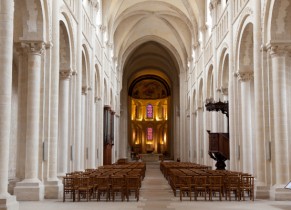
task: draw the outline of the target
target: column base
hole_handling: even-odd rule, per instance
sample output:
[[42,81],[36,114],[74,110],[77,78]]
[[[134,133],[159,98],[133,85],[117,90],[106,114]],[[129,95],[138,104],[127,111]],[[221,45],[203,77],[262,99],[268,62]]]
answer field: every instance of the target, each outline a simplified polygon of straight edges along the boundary
[[266,200],[270,199],[270,187],[266,186],[256,186],[255,193],[255,198],[258,199],[268,199]]
[[24,180],[22,181],[17,183],[15,188],[14,189],[14,193],[16,196],[18,201],[39,201],[44,199],[44,186],[41,181],[37,179],[35,180]]
[[58,199],[62,197],[63,187],[63,185],[61,181],[59,180],[55,180],[57,181],[45,181],[45,199]]
[[8,192],[10,195],[14,195],[14,188],[15,188],[17,183],[21,181],[20,179],[16,178],[14,179],[9,180],[8,187]]
[[270,199],[272,200],[279,201],[290,201],[291,199],[291,190],[287,189],[284,189],[284,186],[286,185],[275,185],[271,187],[270,195]]
[[8,195],[7,198],[1,198],[0,196],[0,210],[18,210],[19,208],[19,204],[16,200],[16,198],[17,197]]

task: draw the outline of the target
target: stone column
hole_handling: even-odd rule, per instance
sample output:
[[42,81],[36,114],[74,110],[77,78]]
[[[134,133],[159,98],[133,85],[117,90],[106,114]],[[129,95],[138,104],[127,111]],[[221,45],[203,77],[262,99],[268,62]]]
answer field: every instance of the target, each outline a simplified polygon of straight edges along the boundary
[[18,200],[42,200],[44,197],[44,188],[42,183],[38,177],[39,144],[39,124],[40,102],[40,91],[41,69],[41,60],[45,47],[44,43],[40,41],[32,41],[30,42],[23,42],[22,44],[24,48],[26,48],[28,55],[28,78],[27,101],[27,118],[26,149],[25,172],[25,179],[21,182],[17,183],[16,187],[14,190],[15,196],[16,194]]
[[286,65],[288,60],[290,59],[290,55],[287,49],[290,46],[279,43],[280,44],[272,44],[268,46],[270,51],[272,67],[273,96],[272,103],[273,103],[274,119],[274,138],[272,142],[272,146],[274,153],[272,153],[272,160],[274,164],[274,168],[273,168],[275,180],[275,184],[273,187],[271,194],[272,199],[279,200],[291,200],[291,195],[290,191],[280,189],[290,181],[289,172],[289,168],[288,155],[290,152],[288,149],[288,123],[290,119],[288,119],[287,110],[287,100],[288,96],[286,95],[287,87],[286,79],[288,70]]
[[81,152],[80,162],[81,161],[80,167],[82,167],[79,169],[83,170],[85,169],[87,160],[87,145],[86,130],[86,126],[88,126],[86,122],[87,118],[87,114],[86,97],[88,89],[87,87],[82,87],[82,91],[81,106],[81,111],[82,115],[81,122],[82,122],[81,127],[81,137],[82,135],[81,142],[81,146],[80,144]]
[[77,35],[76,58],[77,72],[76,83],[75,96],[76,94],[75,101],[75,128],[74,133],[75,131],[74,148],[75,152],[73,157],[74,163],[74,170],[76,171],[80,171],[81,169],[81,150],[80,148],[82,136],[81,129],[81,123],[82,115],[81,117],[82,108],[81,104],[82,98],[81,100],[82,88],[82,23],[82,16],[83,10],[82,1],[78,1],[77,7],[78,9],[78,22]]
[[59,198],[61,195],[62,185],[60,181],[57,176],[57,168],[58,134],[58,117],[59,111],[58,113],[59,97],[59,68],[60,64],[59,59],[60,49],[59,51],[60,46],[59,42],[60,30],[60,26],[59,19],[60,11],[59,0],[54,0],[52,4],[52,39],[53,45],[51,57],[52,56],[51,78],[50,83],[50,96],[49,105],[50,115],[49,117],[50,121],[49,127],[48,152],[48,176],[45,182],[45,198],[53,199],[54,198]]
[[59,93],[59,129],[58,160],[58,176],[64,176],[68,171],[68,164],[69,154],[68,156],[69,141],[68,137],[69,135],[69,98],[70,84],[70,80],[72,75],[72,71],[70,69],[66,70],[61,70],[60,72]]
[[198,137],[197,141],[197,145],[196,147],[198,151],[197,152],[197,162],[201,164],[204,164],[204,154],[203,139],[203,109],[202,107],[198,107],[197,112],[197,128],[198,133],[197,137]]
[[[236,160],[236,146],[235,131],[236,129],[235,124],[236,126],[235,119],[235,112],[236,114],[235,107],[235,95],[234,90],[235,92],[235,86],[234,81],[235,77],[233,76],[235,72],[234,71],[234,59],[235,55],[232,44],[230,44],[229,47],[229,81],[228,88],[229,112],[229,135],[230,143],[229,141],[230,151],[230,158],[229,165],[230,163],[229,169],[231,170],[235,170],[237,161]],[[233,8],[234,1],[228,1],[228,11],[229,15],[228,18],[229,38],[229,43],[233,43],[233,26],[232,22],[233,12],[232,8]]]
[[[223,126],[223,130],[220,131],[222,132],[229,132],[229,122],[228,122],[229,120],[227,116],[225,115],[223,115],[223,120],[224,124]],[[221,87],[221,92],[223,99],[222,97],[222,101],[226,102],[227,100],[228,102],[228,89],[227,87],[223,88],[225,87]]]
[[69,129],[69,161],[69,172],[71,172],[75,170],[76,162],[75,164],[76,159],[75,161],[76,150],[77,151],[75,147],[76,134],[75,130],[76,124],[76,113],[75,115],[76,109],[76,104],[77,106],[76,99],[76,89],[77,77],[77,73],[74,69],[72,72],[72,76],[70,84],[71,91],[70,92],[70,107],[69,122],[70,120]]
[[255,114],[255,152],[256,150],[255,157],[256,160],[255,165],[255,172],[254,176],[256,177],[256,198],[267,199],[269,198],[268,188],[264,187],[266,184],[266,165],[265,146],[261,146],[267,144],[264,132],[265,128],[264,127],[264,100],[263,93],[264,95],[263,86],[263,77],[261,61],[262,58],[261,47],[262,34],[261,29],[261,1],[255,1],[254,24],[254,74],[255,108],[254,106]]
[[252,71],[249,71],[245,72],[238,72],[237,74],[240,81],[241,87],[241,92],[242,122],[242,144],[243,166],[243,172],[253,174],[253,158],[252,151],[253,153],[252,138],[251,132],[253,129],[252,130],[251,117],[252,113],[251,98],[251,89],[250,91],[251,85],[251,80],[253,80],[253,73]]
[[102,164],[101,160],[103,161],[101,157],[103,147],[103,137],[102,139],[103,133],[103,129],[102,125],[103,119],[101,121],[101,116],[103,116],[102,108],[102,103],[100,98],[98,97],[96,97],[94,98],[95,102],[95,114],[96,122],[95,127],[96,125],[95,134],[97,148],[96,151],[96,157],[97,161],[96,163],[96,167],[101,166]]
[[17,153],[16,172],[16,176],[19,180],[20,181],[24,179],[25,177],[25,159],[26,153],[25,155],[26,135],[26,130],[27,114],[26,109],[27,111],[27,55],[28,54],[24,53],[24,49],[22,48],[21,43],[16,43],[17,47],[16,48],[18,52],[18,60],[19,58],[18,67],[18,128],[17,133],[18,137],[17,148]]
[[90,142],[89,145],[89,151],[88,167],[91,168],[96,168],[96,135],[95,137],[96,130],[95,132],[96,127],[95,122],[96,122],[95,103],[95,99],[94,94],[95,96],[95,91],[92,89],[90,92],[89,97],[89,101],[90,113],[88,117],[89,117],[90,126],[89,135]]
[[8,165],[9,161],[9,142],[10,138],[11,104],[12,82],[12,66],[13,44],[13,25],[14,5],[14,1],[0,1],[0,40],[1,44],[0,53],[0,70],[1,74],[0,79],[0,140],[0,210],[18,210],[19,208],[18,202],[16,202],[15,196],[11,196],[8,192],[8,173],[9,169]]

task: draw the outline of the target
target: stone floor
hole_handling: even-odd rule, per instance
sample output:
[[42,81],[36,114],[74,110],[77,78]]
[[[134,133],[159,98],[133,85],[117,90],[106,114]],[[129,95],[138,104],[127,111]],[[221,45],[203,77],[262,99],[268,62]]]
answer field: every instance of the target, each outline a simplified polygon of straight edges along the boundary
[[220,200],[208,201],[201,200],[195,201],[189,201],[189,198],[184,198],[182,202],[180,201],[179,197],[174,197],[169,185],[159,170],[159,166],[156,162],[147,164],[146,176],[142,183],[142,187],[140,193],[140,201],[132,200],[128,202],[124,201],[107,202],[103,201],[99,202],[94,201],[86,202],[73,202],[69,201],[64,203],[62,200],[46,200],[38,202],[20,202],[20,210],[29,210],[33,209],[42,210],[91,210],[105,209],[116,210],[160,210],[164,209],[171,210],[191,210],[195,209],[200,210],[242,210],[247,210],[251,209],[258,210],[291,210],[291,201],[273,201],[265,200],[245,201],[218,201]]

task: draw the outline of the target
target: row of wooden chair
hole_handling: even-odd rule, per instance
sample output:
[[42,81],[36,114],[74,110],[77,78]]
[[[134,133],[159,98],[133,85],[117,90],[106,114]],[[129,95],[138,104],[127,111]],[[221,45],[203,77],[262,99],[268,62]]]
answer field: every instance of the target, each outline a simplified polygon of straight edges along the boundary
[[112,176],[67,176],[63,178],[64,191],[63,192],[63,201],[65,201],[67,195],[75,201],[80,201],[82,197],[88,201],[95,197],[99,201],[101,200],[101,196],[105,197],[105,201],[111,200],[115,201],[115,197],[119,192],[121,195],[121,200],[124,201],[126,196],[128,202],[132,191],[133,192],[137,201],[139,200],[139,192],[141,185],[141,177],[136,175],[137,176],[131,175],[126,176],[116,175]]
[[198,196],[203,196],[205,201],[208,197],[211,201],[214,195],[218,194],[220,201],[224,196],[226,200],[231,200],[233,196],[237,200],[245,200],[247,196],[252,200],[254,200],[254,177],[249,174],[224,170],[223,171],[217,170],[202,169],[198,167],[189,167],[188,163],[186,168],[181,167],[177,167],[179,164],[173,164],[175,168],[168,168],[167,171],[167,176],[166,176],[175,196],[177,191],[180,191],[180,200],[182,200],[182,197],[186,195],[188,197],[192,200],[192,193],[196,201]]
[[247,195],[250,199],[250,200],[254,200],[254,177],[250,176],[236,176],[234,175],[225,177],[221,176],[214,176],[216,175],[206,176],[199,175],[195,176],[179,176],[178,180],[175,184],[174,189],[180,191],[180,199],[182,202],[182,197],[186,195],[188,197],[192,200],[192,192],[196,201],[199,195],[203,196],[205,201],[209,196],[209,200],[213,200],[213,197],[217,192],[219,197],[220,202],[224,196],[226,200],[231,200],[232,196],[234,196],[236,200],[245,200]]
[[121,194],[121,200],[124,201],[126,196],[128,202],[132,191],[134,192],[135,198],[139,201],[139,191],[141,186],[141,182],[144,176],[144,170],[139,167],[135,168],[135,167],[128,168],[122,167],[113,167],[109,168],[101,167],[97,169],[87,169],[83,172],[84,171],[76,171],[71,173],[67,173],[65,177],[63,177],[63,201],[65,202],[66,198],[68,197],[75,201],[79,201],[84,198],[88,201],[95,198],[99,201],[104,197],[106,201],[113,199],[114,202],[116,194]]

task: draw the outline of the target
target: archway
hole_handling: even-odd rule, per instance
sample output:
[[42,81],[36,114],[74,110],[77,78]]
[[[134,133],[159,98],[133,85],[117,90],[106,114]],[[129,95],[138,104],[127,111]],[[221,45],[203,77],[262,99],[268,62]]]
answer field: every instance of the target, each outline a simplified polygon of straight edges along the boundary
[[[154,153],[155,154],[163,154],[167,159],[171,156],[169,151],[171,150],[172,139],[170,138],[170,124],[171,118],[169,118],[171,97],[171,91],[165,74],[160,76],[152,74],[146,74],[147,70],[144,70],[144,74],[135,78],[135,76],[129,87],[128,96],[129,105],[128,103],[129,111],[129,134],[128,143],[131,149],[131,156],[134,160],[138,154]],[[155,156],[151,156],[152,159]]]
[[[164,154],[166,158],[173,159],[179,155],[178,123],[179,119],[179,85],[178,68],[177,60],[168,47],[154,41],[149,41],[138,46],[129,53],[124,65],[121,96],[121,110],[120,114],[121,124],[120,130],[125,131],[120,134],[121,144],[127,147],[121,148],[119,153],[127,157],[131,156],[131,152],[144,154],[149,153]],[[144,118],[138,118],[141,122],[145,122],[150,129],[150,122],[153,127],[153,140],[147,139],[146,128],[142,123],[132,123],[132,116],[136,111],[140,111]],[[146,121],[145,113],[147,104],[153,104],[153,119]],[[141,94],[143,91],[143,97],[136,93],[139,90]],[[139,107],[141,108],[133,111],[133,107]],[[147,87],[144,91],[142,87]],[[127,150],[122,152],[121,149]]]

